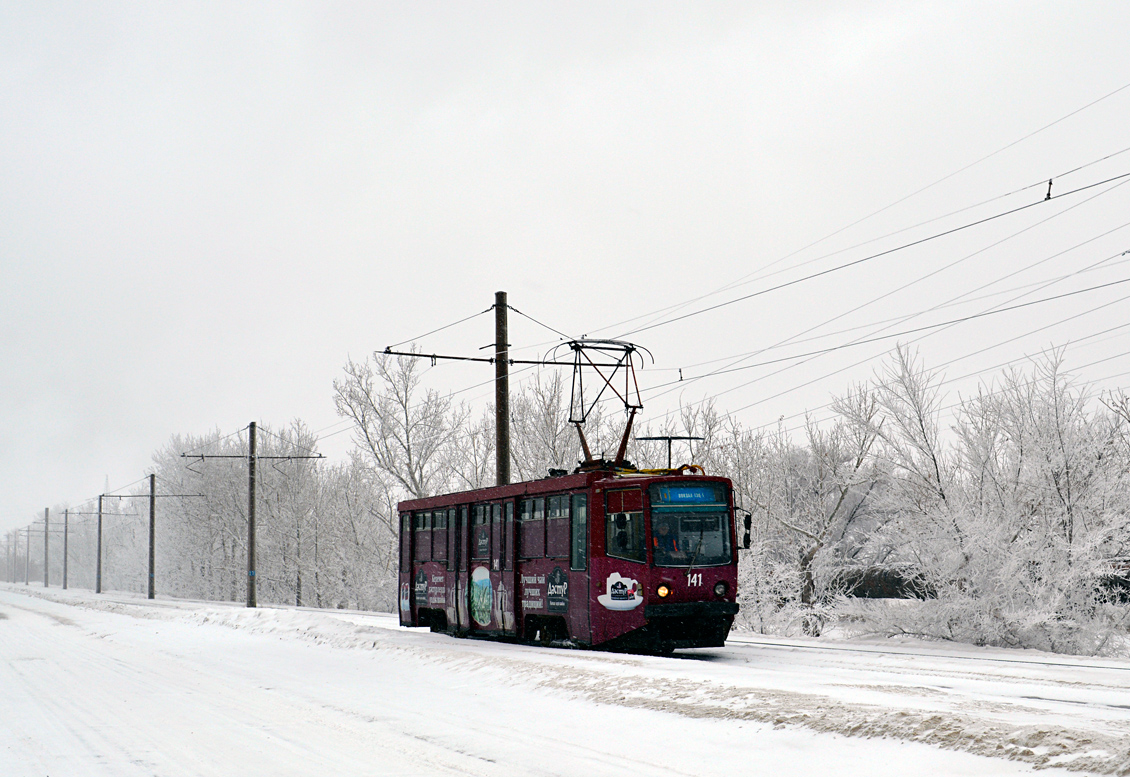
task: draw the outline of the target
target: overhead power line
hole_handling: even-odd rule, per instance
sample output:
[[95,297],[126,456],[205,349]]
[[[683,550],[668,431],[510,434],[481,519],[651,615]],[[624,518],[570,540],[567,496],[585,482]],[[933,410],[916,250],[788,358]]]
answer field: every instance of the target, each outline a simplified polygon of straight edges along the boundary
[[[749,276],[727,285],[725,288],[730,289],[749,284],[757,280],[762,280],[821,261],[876,242],[908,232],[1034,188],[1046,186],[1050,179],[1044,178],[1037,182],[1024,186],[1007,193],[999,195],[899,229],[832,251],[754,278],[762,270],[756,271]],[[1123,149],[1050,177],[1057,181],[1069,175],[1130,151],[1130,146]],[[713,292],[688,302],[712,296],[718,292]],[[686,305],[671,306],[668,310]]]
[[416,341],[466,322],[485,314],[491,312],[492,308],[487,309],[471,315],[446,325],[436,328],[416,337],[410,338],[388,346],[389,349],[396,348],[407,343]]
[[[978,354],[1036,332],[1055,326],[1068,320],[1082,316],[1123,300],[1116,300],[1115,303],[1108,303],[1059,321],[1036,330],[1032,330],[1017,337],[950,360],[937,365],[933,369],[940,370],[948,366],[959,362]],[[958,382],[988,372],[996,371],[1017,363],[1030,360],[1031,356],[1026,354],[1020,357],[1009,359],[986,368],[983,368],[941,381],[937,386],[943,386]],[[757,431],[769,428],[783,421],[789,421],[808,416],[812,413],[829,409],[833,403],[828,402],[814,408],[806,408],[805,410],[782,417],[777,421],[748,427],[752,431]],[[1130,323],[1126,323],[1068,341],[1063,346],[1077,346],[1090,340],[1094,340],[1110,333],[1130,327]],[[1080,365],[1077,369],[1083,369],[1125,355],[1124,353]],[[817,420],[818,424],[830,420],[831,416]],[[794,431],[803,427],[796,426],[785,429],[787,431]],[[864,362],[858,362],[855,366]]]
[[[1050,283],[1056,283],[1078,275],[1112,268],[1130,261],[1130,251],[1119,255],[1127,257],[1118,262],[1097,263],[1076,272],[1061,275],[1049,280],[1046,279],[1007,288],[975,297],[957,296],[918,313],[901,315],[848,327],[830,332],[801,338],[792,338],[758,350],[741,354],[740,357],[750,357],[783,347],[786,343],[795,345],[817,341],[866,329],[902,323],[926,312],[932,312],[993,298],[1019,291],[1046,287]],[[720,362],[731,361],[736,357],[731,355],[685,365],[681,367],[666,367],[650,368],[648,372],[673,372],[708,366]],[[972,290],[968,293],[980,291],[1023,270],[1018,270],[994,281]],[[706,377],[713,373],[706,373],[702,377]]]
[[[760,272],[825,241],[898,205],[944,182],[1009,149],[1106,100],[1130,87],[1130,82],[1120,87],[1099,97],[1076,109],[1001,147],[996,150],[977,159],[927,185],[920,188],[871,213],[832,232],[819,239],[783,256],[755,272]],[[646,314],[601,327],[597,331],[601,331],[652,315],[670,310],[676,310],[687,305],[721,292],[740,284],[743,279],[726,285],[713,292],[697,297],[682,303],[664,308],[649,314]],[[1053,178],[1062,177],[1123,153],[1128,149],[1112,153],[1059,174],[1050,176]],[[493,380],[479,382],[453,392],[453,394],[463,393],[494,384]],[[1042,185],[1044,178],[1040,181],[1009,193],[1013,194],[1037,186]],[[446,326],[420,336],[421,338],[446,328]],[[447,326],[452,326],[475,317],[471,316]],[[528,371],[531,367],[525,367],[515,371],[519,373]],[[412,340],[403,340],[391,347],[396,347]],[[346,430],[342,429],[325,436],[332,436]],[[550,327],[545,327],[558,334],[562,334]],[[654,326],[659,326],[670,322],[661,322]],[[988,201],[1010,195],[1006,194]],[[729,304],[741,300],[732,300]],[[641,329],[632,331],[645,331]],[[546,345],[546,342],[539,345]]]
[[667,325],[709,312],[843,270],[946,236],[1058,199],[1125,178],[1130,177],[1130,173],[1123,174],[1081,187],[1006,211],[873,254],[791,280],[745,295],[682,315],[632,330],[617,336],[622,338]]
[[[1094,307],[1043,326],[1030,330],[1008,339],[998,342],[944,363],[940,366],[946,366],[999,347],[1031,335],[1054,327],[1130,299],[1130,294],[1121,298]],[[877,356],[869,356],[858,361],[815,378],[790,387],[767,397],[763,397],[751,403],[727,412],[728,417],[738,413],[827,379],[836,375],[858,367],[872,360]],[[787,366],[713,395],[715,397],[743,388],[818,358],[818,355],[806,357],[801,361],[795,361]],[[1028,295],[1033,292],[1027,292],[991,309],[985,313],[996,311],[1004,305]],[[956,324],[951,323],[945,326],[940,326],[936,330],[916,339],[921,340]],[[1091,265],[1092,268],[1107,261],[1113,257],[1108,257]],[[1045,288],[1062,279],[1055,280],[1042,284],[1041,288]],[[664,419],[677,411],[672,410],[663,415]],[[672,385],[670,382],[653,388]],[[661,393],[668,393],[675,388],[671,388]],[[1113,256],[1124,255],[1125,253]]]
[[711,375],[716,376],[823,354],[861,345],[868,344],[961,323],[989,316],[1012,311],[1036,305],[1130,282],[1130,277],[1037,300],[969,315],[938,323],[855,341],[786,357],[782,357],[732,368],[714,371]]
[[[1007,340],[998,342],[940,365],[945,366],[988,351],[1030,335],[1059,325],[1065,322],[1130,299],[1130,294],[1123,297],[1053,323],[1021,334]],[[871,361],[875,357],[869,357],[862,360],[819,377],[792,387],[771,396],[765,397],[729,412],[730,416],[813,384]]]
[[[1076,208],[1107,192],[1103,192],[1054,215],[1047,217],[981,249],[965,255],[941,267],[842,313],[838,314],[785,339],[751,353],[736,357],[731,362],[731,367],[757,355],[798,341],[801,336],[814,332],[831,323],[859,311],[961,263]],[[1120,225],[998,278],[929,308],[894,319],[891,325],[911,320],[1001,282],[1022,272],[1026,272],[1049,261],[1130,226],[1130,221]],[[1038,284],[1043,288],[1077,274],[1081,271]],[[1127,252],[1106,257],[1083,270],[1099,266]],[[716,373],[712,372],[688,380],[698,380]],[[1112,188],[1126,185],[1130,180],[1125,180]],[[1010,301],[1022,298],[1023,294]]]
[[569,340],[573,340],[577,339],[566,334],[552,327],[541,322],[511,306],[507,305],[508,309],[526,318],[544,328]]
[[[1066,210],[1045,218],[1035,224],[1030,225],[995,243],[951,262],[944,267],[921,276],[915,280],[905,284],[891,292],[887,292],[867,302],[857,306],[851,310],[837,315],[778,342],[754,352],[732,360],[729,366],[732,367],[748,359],[772,349],[786,345],[803,335],[816,331],[822,327],[851,313],[862,309],[898,291],[903,290],[941,271],[952,267],[995,246],[999,245],[1016,236],[1030,230],[1036,226],[1045,223],[1087,203],[1100,196],[1114,189],[1130,183],[1130,179],[1127,179],[1106,190],[1070,207]],[[1106,232],[1077,244],[1069,248],[1030,264],[1023,268],[950,299],[948,302],[952,302],[972,293],[986,288],[1021,272],[1029,270],[1052,259],[1070,252],[1099,238],[1113,233],[1130,225],[1130,221]],[[925,311],[921,311],[902,317],[899,322],[907,321],[937,309],[941,306],[936,305]],[[687,379],[691,381],[697,381],[716,374],[720,370],[714,370],[705,374]],[[1116,254],[1094,263],[1091,267],[1100,265],[1120,255]],[[1023,298],[1027,293],[1013,298],[1002,305]],[[1045,288],[1057,281],[1053,281],[1042,284],[1041,288]],[[653,390],[669,384],[661,384],[648,390]],[[722,393],[727,393],[741,387],[739,386]],[[779,374],[779,370],[769,375]]]
[[[1075,115],[1117,94],[1130,87],[1130,82],[1078,108],[1008,144],[870,213],[816,240],[790,252],[759,269],[713,291],[658,310],[601,327],[599,331],[620,326],[628,322],[678,309],[744,284],[750,278],[788,259],[828,240],[932,188],[1021,143]],[[1057,174],[1052,174],[1036,183],[1029,185],[984,202],[990,202],[1030,188],[1043,185],[1044,181],[1063,177],[1123,153],[1127,148]],[[798,267],[839,252],[833,253],[792,266]]]

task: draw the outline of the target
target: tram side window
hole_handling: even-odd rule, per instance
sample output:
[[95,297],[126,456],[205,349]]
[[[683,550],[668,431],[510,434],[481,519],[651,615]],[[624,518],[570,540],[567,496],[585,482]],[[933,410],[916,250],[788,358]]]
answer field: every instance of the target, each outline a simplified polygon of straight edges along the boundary
[[565,558],[569,556],[570,542],[569,511],[569,495],[550,496],[547,500],[546,551],[545,556],[553,558]]
[[446,517],[446,511],[442,510],[435,510],[432,515],[432,534],[433,540],[432,559],[440,561],[446,561],[447,557],[447,533],[448,525]]
[[401,513],[401,540],[400,553],[401,569],[407,572],[411,564],[411,546],[410,542],[411,538],[410,533],[413,529],[412,522],[412,517],[410,513]]
[[490,551],[490,540],[489,505],[475,505],[472,509],[473,513],[471,558],[476,559],[488,559]]
[[445,543],[446,557],[446,566],[448,570],[454,570],[458,551],[458,535],[456,531],[456,512],[455,508],[449,508],[446,512],[447,538]]
[[505,503],[505,529],[504,533],[505,539],[505,549],[503,567],[507,570],[513,569],[514,554],[515,550],[514,543],[514,504],[511,500]]
[[587,570],[588,523],[587,518],[587,494],[574,494],[572,498],[571,523],[571,570]]
[[642,507],[642,496],[639,490],[606,491],[606,552],[610,556],[641,562],[646,559],[646,549]]
[[470,546],[469,532],[470,528],[471,510],[469,506],[464,505],[459,508],[457,527],[455,534],[455,554],[457,558],[457,566],[461,568],[465,568],[469,560]]
[[492,535],[490,556],[492,569],[496,570],[500,569],[500,563],[502,551],[502,526],[501,522],[502,508],[501,504],[493,504],[491,507],[491,517]]
[[545,497],[522,500],[520,508],[520,546],[522,559],[540,558],[545,556]]
[[430,520],[431,516],[430,512],[424,511],[415,513],[415,561],[426,561],[431,560],[431,539]]

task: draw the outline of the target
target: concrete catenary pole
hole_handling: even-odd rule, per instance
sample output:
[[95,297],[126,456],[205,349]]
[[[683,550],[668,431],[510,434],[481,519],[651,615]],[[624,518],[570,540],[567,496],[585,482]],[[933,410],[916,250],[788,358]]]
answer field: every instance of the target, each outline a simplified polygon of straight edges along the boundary
[[154,538],[155,526],[155,501],[156,497],[155,488],[155,473],[149,476],[150,483],[149,506],[149,555],[148,578],[148,599],[155,599],[155,542]]
[[97,523],[97,545],[96,554],[97,556],[96,567],[95,593],[101,593],[102,589],[102,534],[103,512],[103,495],[99,495],[98,500]]
[[45,508],[44,527],[44,588],[49,587],[49,508]]
[[68,586],[68,549],[69,527],[69,509],[64,511],[64,528],[63,561],[63,568],[62,587],[65,591]]
[[249,426],[249,452],[248,456],[249,474],[248,541],[247,551],[248,571],[247,594],[247,607],[252,608],[257,606],[256,589],[256,569],[255,542],[256,528],[255,524],[256,506],[256,422],[251,422]]
[[495,301],[496,341],[495,345],[496,389],[495,403],[496,409],[496,485],[506,485],[510,483],[510,449],[508,371],[508,351],[507,292],[498,290]]

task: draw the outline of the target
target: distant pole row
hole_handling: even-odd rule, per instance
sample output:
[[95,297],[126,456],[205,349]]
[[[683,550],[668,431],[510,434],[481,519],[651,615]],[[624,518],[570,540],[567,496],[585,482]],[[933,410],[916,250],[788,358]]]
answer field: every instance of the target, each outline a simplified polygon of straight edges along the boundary
[[[248,468],[247,607],[257,607],[256,562],[256,545],[257,463],[260,458],[288,460],[325,458],[321,454],[303,455],[281,455],[259,456],[257,452],[257,423],[249,422],[248,451],[246,457]],[[149,494],[99,494],[96,513],[73,513],[77,515],[97,515],[95,593],[102,594],[103,530],[104,499],[108,497],[121,498],[141,498],[149,496],[149,519],[147,597],[155,599],[155,516],[157,499],[155,474],[149,474]],[[25,534],[24,553],[26,585],[30,574],[30,545],[31,527],[15,530],[15,541],[8,540],[8,582],[15,582],[15,565],[18,561],[20,531]],[[69,517],[72,513],[68,510],[64,510],[63,547],[63,589],[68,586],[68,543]],[[44,586],[49,587],[49,509],[44,510]],[[181,455],[187,458],[245,458],[241,455]],[[200,494],[165,494],[160,497],[204,497]],[[505,328],[503,324],[502,342],[505,338]]]
[[[16,582],[15,568],[19,558],[20,534],[24,534],[25,585],[29,584],[30,574],[30,543],[32,526],[13,531],[6,539],[6,567],[8,582]],[[149,481],[149,503],[148,570],[147,598],[155,599],[155,519],[156,495],[155,473],[146,477]],[[102,548],[104,500],[107,496],[126,498],[145,495],[123,495],[101,494],[98,498],[97,521],[95,593],[102,593]],[[50,586],[50,533],[49,508],[44,508],[43,559],[43,579],[45,588]],[[72,512],[65,508],[63,526],[63,544],[62,589],[67,590],[69,582],[69,518]],[[73,513],[77,515],[91,515],[91,513]]]
[[16,571],[20,558],[20,544],[21,534],[23,535],[24,561],[24,581],[25,585],[29,584],[30,578],[30,550],[31,526],[17,529],[9,533],[5,540],[6,549],[5,551],[6,571],[5,575],[8,582],[16,583],[17,576]]

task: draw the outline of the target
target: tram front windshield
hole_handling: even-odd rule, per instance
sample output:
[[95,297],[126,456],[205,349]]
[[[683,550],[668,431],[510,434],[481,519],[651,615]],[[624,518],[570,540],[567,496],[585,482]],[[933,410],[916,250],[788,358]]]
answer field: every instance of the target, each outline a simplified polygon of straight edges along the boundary
[[669,567],[693,567],[729,564],[732,558],[730,542],[730,515],[726,485],[716,483],[698,484],[684,483],[653,484],[649,490],[651,505],[651,541],[654,565]]

